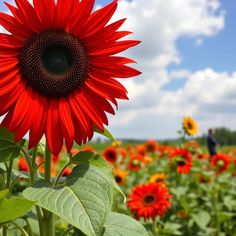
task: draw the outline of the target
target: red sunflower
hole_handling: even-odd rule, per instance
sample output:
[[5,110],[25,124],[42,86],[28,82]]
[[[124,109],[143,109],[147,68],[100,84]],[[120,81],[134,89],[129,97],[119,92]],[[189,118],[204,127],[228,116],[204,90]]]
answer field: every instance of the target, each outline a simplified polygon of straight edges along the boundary
[[131,157],[128,163],[128,170],[135,171],[137,171],[141,169],[142,165],[143,162],[144,164],[144,158],[140,155],[135,155]]
[[150,218],[154,220],[158,214],[161,218],[165,212],[169,209],[171,204],[170,200],[171,196],[168,189],[161,184],[159,183],[147,183],[149,184],[141,185],[137,186],[136,188],[132,190],[132,192],[129,196],[130,200],[128,202],[128,206],[135,215],[137,219],[139,219],[143,216],[145,220],[149,218]]
[[227,170],[228,170],[229,166],[231,162],[231,158],[228,156],[224,154],[220,153],[221,154],[214,155],[211,161],[212,166],[215,166],[218,172],[223,172]]
[[115,148],[111,146],[112,147],[109,147],[104,151],[103,156],[105,159],[111,163],[115,163],[117,159],[117,152]]
[[191,161],[191,155],[189,151],[185,148],[177,148],[171,153],[170,158],[174,158],[174,160],[176,164],[178,173],[185,174],[189,173],[191,169],[192,164]]
[[15,0],[16,7],[6,3],[13,16],[0,12],[0,23],[10,34],[0,33],[0,116],[7,114],[2,124],[15,133],[15,142],[19,141],[29,131],[29,148],[34,147],[45,133],[47,142],[52,153],[58,156],[64,141],[69,152],[71,150],[74,139],[79,145],[91,139],[94,133],[94,127],[97,127],[100,131],[104,131],[104,125],[108,124],[106,112],[114,114],[114,110],[110,103],[117,105],[116,99],[127,99],[127,90],[114,78],[123,78],[132,77],[140,74],[140,72],[128,66],[133,60],[123,57],[114,55],[138,44],[138,40],[119,40],[131,33],[127,31],[118,31],[125,19],[109,24],[108,23],[117,8],[117,0],[99,10],[92,12],[95,0],[33,0],[32,4],[27,0]]
[[155,153],[158,148],[158,142],[157,144],[156,140],[148,140],[145,144],[146,152],[151,153]]

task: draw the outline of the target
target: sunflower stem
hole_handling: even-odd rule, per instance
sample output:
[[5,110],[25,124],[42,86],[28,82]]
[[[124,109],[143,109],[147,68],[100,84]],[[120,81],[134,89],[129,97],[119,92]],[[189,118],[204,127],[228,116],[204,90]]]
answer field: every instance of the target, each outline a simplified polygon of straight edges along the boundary
[[[43,208],[44,218],[43,216],[43,221],[45,232],[45,236],[53,236],[55,235],[54,224],[54,217],[52,213],[44,209]],[[47,144],[46,143],[45,152],[45,158],[44,162],[45,164],[45,168],[44,179],[47,181],[51,181],[51,153],[49,148]]]

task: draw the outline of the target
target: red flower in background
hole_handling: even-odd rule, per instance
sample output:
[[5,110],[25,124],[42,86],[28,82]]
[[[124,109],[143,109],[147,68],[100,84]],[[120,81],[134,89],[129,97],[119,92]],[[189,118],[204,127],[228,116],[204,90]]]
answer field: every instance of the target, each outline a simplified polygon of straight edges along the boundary
[[212,166],[216,167],[217,171],[219,172],[223,172],[227,170],[228,170],[229,166],[231,162],[231,158],[227,155],[220,153],[221,154],[214,155],[211,161]]
[[142,156],[138,155],[135,155],[131,157],[128,163],[128,169],[133,171],[137,171],[141,168],[141,164],[144,162],[144,158]]
[[18,167],[20,171],[22,171],[29,172],[29,168],[25,159],[26,158],[20,157],[18,160]]
[[115,163],[117,160],[117,153],[115,148],[111,146],[112,147],[109,147],[104,151],[103,156],[108,162]]
[[170,154],[170,158],[174,158],[174,160],[176,164],[178,173],[185,174],[189,173],[191,169],[192,164],[191,163],[191,155],[189,151],[185,148],[177,148]]
[[169,190],[160,183],[147,183],[149,184],[140,185],[133,189],[131,194],[129,196],[128,206],[135,215],[136,218],[139,219],[143,216],[145,220],[149,218],[151,218],[153,221],[158,214],[161,218],[165,212],[169,209],[171,204],[170,200],[171,196],[169,193]]
[[12,14],[0,13],[0,23],[10,34],[0,33],[0,116],[7,114],[2,124],[10,131],[15,131],[15,142],[19,141],[29,131],[29,148],[34,147],[45,133],[47,142],[52,153],[57,156],[61,150],[64,140],[68,153],[71,149],[74,140],[79,144],[84,143],[92,138],[95,125],[100,131],[104,131],[104,125],[108,124],[106,112],[114,114],[114,110],[110,103],[117,105],[116,99],[127,99],[127,90],[114,78],[123,78],[132,77],[140,74],[140,72],[128,66],[133,60],[123,57],[114,55],[138,44],[140,41],[128,40],[119,40],[131,33],[127,31],[118,31],[125,19],[107,25],[117,8],[117,0],[114,0],[111,4],[92,13],[94,6],[94,0],[34,0],[32,5],[28,0],[16,0],[16,7],[6,3]]
[[156,140],[148,140],[145,144],[145,148],[147,153],[155,153],[157,151],[158,147],[158,142],[157,144]]
[[142,156],[143,158],[146,154],[146,150],[144,145],[137,145],[136,148],[136,154]]

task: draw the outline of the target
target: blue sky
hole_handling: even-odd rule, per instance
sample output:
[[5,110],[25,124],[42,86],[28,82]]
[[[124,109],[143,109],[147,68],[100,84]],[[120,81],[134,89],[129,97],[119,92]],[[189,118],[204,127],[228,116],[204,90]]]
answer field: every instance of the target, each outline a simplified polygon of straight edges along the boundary
[[[133,58],[138,62],[137,67],[144,73],[136,79],[122,80],[129,93],[130,101],[119,101],[120,106],[116,116],[109,116],[110,124],[108,129],[117,137],[126,138],[155,138],[159,139],[172,137],[176,137],[176,131],[180,129],[183,116],[191,116],[197,119],[200,129],[200,133],[204,133],[210,127],[224,126],[236,130],[236,45],[236,1],[228,0],[170,0],[166,1],[160,0],[135,0],[129,1],[119,0],[119,7],[114,19],[128,18],[124,29],[134,32],[133,38],[142,40],[142,44],[124,54],[127,56]],[[96,3],[101,6],[109,3],[109,0],[97,0]],[[0,1],[0,10],[7,10]]]

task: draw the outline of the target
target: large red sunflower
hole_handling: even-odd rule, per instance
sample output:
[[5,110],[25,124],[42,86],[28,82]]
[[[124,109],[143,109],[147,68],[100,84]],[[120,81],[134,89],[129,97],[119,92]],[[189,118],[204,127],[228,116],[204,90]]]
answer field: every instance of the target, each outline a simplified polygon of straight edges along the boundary
[[144,217],[145,220],[149,218],[153,219],[153,221],[158,214],[161,218],[163,215],[170,207],[171,202],[170,201],[171,195],[169,194],[169,190],[160,183],[149,183],[147,184],[140,185],[133,189],[131,194],[129,196],[130,200],[128,202],[128,206],[135,215],[137,219]]
[[108,123],[105,111],[114,114],[114,110],[110,103],[117,105],[116,99],[127,99],[127,90],[114,78],[124,78],[136,76],[141,73],[126,65],[135,61],[124,57],[114,55],[138,44],[140,41],[130,40],[119,40],[130,33],[126,31],[118,31],[125,19],[109,24],[108,23],[117,8],[117,0],[99,10],[92,12],[95,0],[33,0],[33,5],[26,0],[15,0],[16,7],[6,3],[13,16],[0,12],[0,23],[10,34],[0,33],[0,116],[7,113],[2,125],[15,132],[15,141],[19,140],[29,131],[29,148],[34,147],[45,133],[50,150],[55,155],[59,154],[64,140],[68,151],[71,149],[74,140],[79,144],[84,143],[92,138],[95,126],[102,131]]

